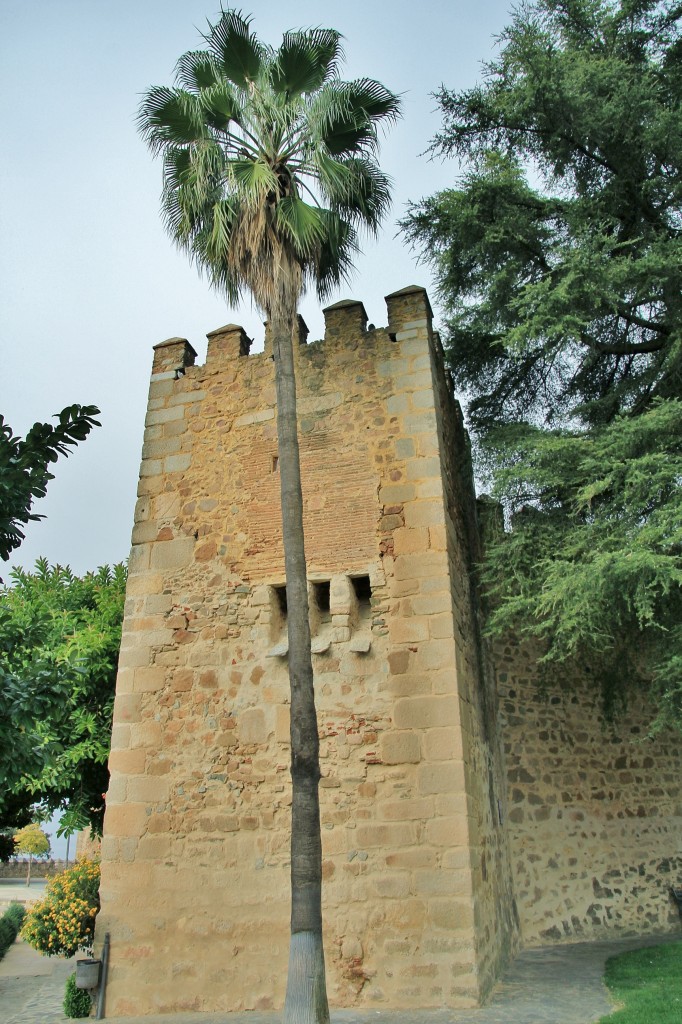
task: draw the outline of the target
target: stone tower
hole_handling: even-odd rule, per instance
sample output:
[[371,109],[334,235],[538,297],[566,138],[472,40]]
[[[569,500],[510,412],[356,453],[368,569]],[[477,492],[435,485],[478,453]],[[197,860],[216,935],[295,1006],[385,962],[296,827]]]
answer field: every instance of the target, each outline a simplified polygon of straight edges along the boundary
[[[452,398],[425,290],[411,286],[387,297],[387,328],[370,328],[361,302],[341,301],[325,310],[325,340],[309,344],[302,319],[296,348],[301,454],[316,694],[321,740],[325,946],[331,1006],[454,1007],[478,1004],[518,944],[504,819],[505,791],[487,654],[480,637],[473,573],[478,541],[468,445],[459,408]],[[249,356],[250,341],[238,325],[211,332],[205,366],[195,366],[195,352],[184,339],[173,338],[155,347],[118,679],[102,865],[102,911],[97,934],[112,934],[107,1007],[112,1015],[282,1006],[288,953],[290,783],[286,619],[272,358],[268,350]]]

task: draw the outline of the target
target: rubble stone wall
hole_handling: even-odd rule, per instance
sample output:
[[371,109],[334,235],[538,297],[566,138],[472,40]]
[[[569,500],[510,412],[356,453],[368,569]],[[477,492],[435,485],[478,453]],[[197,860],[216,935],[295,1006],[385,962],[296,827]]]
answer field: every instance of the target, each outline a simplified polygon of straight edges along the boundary
[[560,680],[546,689],[538,685],[537,661],[540,651],[509,644],[500,648],[497,655],[500,715],[508,773],[508,825],[516,896],[524,945],[679,931],[681,921],[669,889],[682,881],[682,746],[677,735],[667,731],[647,739],[647,727],[653,715],[640,696],[631,695],[628,710],[611,724],[604,719],[594,681]]

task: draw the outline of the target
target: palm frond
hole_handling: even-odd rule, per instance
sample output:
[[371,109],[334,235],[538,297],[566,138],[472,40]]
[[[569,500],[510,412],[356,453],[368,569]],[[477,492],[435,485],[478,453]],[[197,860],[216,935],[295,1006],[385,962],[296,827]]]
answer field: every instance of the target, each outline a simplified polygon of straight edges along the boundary
[[162,206],[166,228],[178,245],[186,248],[214,202],[221,196],[225,162],[220,148],[210,144],[192,148],[169,147],[164,154],[164,173],[162,197]]
[[379,83],[367,78],[345,84],[337,77],[342,53],[340,33],[324,28],[287,32],[278,51],[260,42],[251,30],[251,20],[237,11],[223,10],[216,25],[208,27],[206,52],[190,51],[176,65],[176,88],[152,88],[143,99],[139,115],[140,130],[153,150],[164,154],[162,209],[168,233],[233,301],[244,288],[266,314],[295,308],[304,283],[315,284],[321,298],[348,276],[358,247],[357,230],[364,226],[375,232],[389,205],[390,182],[374,161],[379,126],[397,118],[401,100]]
[[184,88],[197,93],[201,90],[214,86],[221,78],[213,55],[205,51],[187,51],[178,61],[176,65],[176,82]]
[[331,29],[314,29],[316,30],[288,32],[284,35],[282,44],[275,54],[271,72],[272,85],[276,92],[290,98],[314,92],[336,73],[339,60],[342,55],[339,33]]
[[360,251],[356,232],[351,224],[332,210],[320,210],[320,216],[324,225],[324,237],[318,253],[314,272],[311,272],[318,297],[322,301],[326,300],[339,285],[350,280],[352,274],[355,257]]
[[324,199],[332,209],[337,210],[359,227],[366,226],[375,233],[390,205],[392,179],[383,173],[375,162],[366,157],[348,156],[334,158],[321,151],[314,154],[314,161],[319,189]]
[[[211,285],[220,295],[226,297],[229,304],[236,306],[240,303],[242,296],[243,283],[223,262],[216,267],[211,268],[209,272]],[[206,263],[195,260],[201,271],[205,271]]]
[[369,228],[373,233],[377,232],[382,221],[390,206],[392,179],[382,172],[376,163],[366,158],[351,157],[344,161],[349,173],[348,191],[346,197],[340,197],[338,204],[340,211],[355,224]]
[[399,96],[391,92],[381,83],[375,80],[365,78],[347,83],[346,93],[350,104],[355,110],[360,110],[373,121],[386,121],[393,124],[400,116],[401,101]]
[[318,53],[320,63],[327,67],[324,82],[338,76],[339,68],[345,59],[345,53],[341,41],[344,37],[336,30],[317,27],[305,30],[305,33]]
[[219,131],[227,131],[231,122],[239,123],[242,108],[232,86],[222,79],[212,85],[201,90],[199,97],[199,101],[206,123],[211,127]]
[[347,161],[339,160],[329,155],[326,147],[318,147],[311,153],[311,163],[315,170],[318,184],[322,193],[331,205],[341,204],[352,193],[353,187],[353,177],[352,170],[348,165]]
[[251,19],[243,17],[240,11],[223,11],[218,22],[211,27],[205,38],[227,78],[240,88],[247,90],[258,78],[267,49],[260,42],[250,31]]
[[211,265],[218,265],[224,258],[224,254],[229,248],[233,229],[237,216],[238,205],[230,198],[217,200],[207,212],[207,225],[210,229],[207,233],[205,241],[205,254]]
[[206,137],[206,130],[197,97],[183,90],[164,87],[151,87],[141,102],[137,118],[139,130],[154,153],[159,153],[166,145],[189,144],[197,142]]
[[288,196],[281,199],[277,204],[275,214],[275,226],[290,241],[302,260],[310,259],[323,240],[326,226],[320,214],[320,210],[310,205],[296,196]]
[[163,175],[164,191],[169,190],[177,191],[189,182],[188,176],[191,171],[191,153],[186,147],[167,147],[164,153],[163,165]]
[[239,159],[231,159],[227,166],[228,172],[240,192],[249,203],[262,202],[265,195],[278,189],[278,180],[270,165],[261,160]]
[[377,143],[376,128],[381,121],[390,123],[398,118],[400,110],[400,98],[385,88],[381,83],[366,78],[353,82],[330,81],[318,93],[308,109],[308,119],[311,135],[324,143],[332,155],[375,151]]
[[[217,291],[226,296],[229,302],[237,304],[240,300],[244,281],[224,258],[213,263],[210,255],[212,247],[215,243],[215,236],[212,223],[207,223],[201,227],[194,237],[189,251],[193,263],[197,266],[201,273],[207,273],[211,284]],[[235,221],[239,218],[235,215]]]
[[334,156],[375,150],[377,145],[376,129],[370,121],[358,115],[344,104],[340,102],[325,108],[320,118],[308,119],[311,126],[311,138],[323,143],[329,153]]

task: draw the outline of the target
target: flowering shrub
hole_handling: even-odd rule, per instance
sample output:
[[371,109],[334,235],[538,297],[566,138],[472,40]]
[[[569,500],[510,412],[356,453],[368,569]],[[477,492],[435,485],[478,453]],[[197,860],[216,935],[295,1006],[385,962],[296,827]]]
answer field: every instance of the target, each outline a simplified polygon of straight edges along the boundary
[[80,949],[91,950],[94,934],[95,918],[100,908],[99,894],[100,867],[98,862],[87,858],[80,858],[74,866],[55,876],[48,884],[44,898],[32,905],[27,914],[20,934],[27,943],[45,955],[72,956]]

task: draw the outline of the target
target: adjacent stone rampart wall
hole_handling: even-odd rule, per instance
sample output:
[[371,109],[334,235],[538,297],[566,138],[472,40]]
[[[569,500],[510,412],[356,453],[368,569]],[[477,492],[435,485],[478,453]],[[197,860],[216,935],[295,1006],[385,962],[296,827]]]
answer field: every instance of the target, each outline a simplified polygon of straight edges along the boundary
[[650,739],[645,735],[653,714],[639,695],[631,695],[629,709],[612,724],[605,722],[595,682],[556,678],[556,683],[545,688],[539,686],[537,663],[540,651],[508,644],[497,651],[500,710],[508,771],[509,836],[517,901],[524,945],[679,931],[679,914],[670,894],[671,885],[679,886],[682,875],[682,748],[677,734],[661,733]]
[[[64,861],[51,859],[44,860],[33,859],[31,865],[31,879],[47,878],[64,869],[66,865]],[[13,858],[7,862],[0,862],[0,878],[11,879],[20,878],[25,879],[28,871],[28,859],[22,860]]]
[[[515,946],[510,877],[499,813],[504,800],[495,716],[486,688],[471,585],[471,558],[458,550],[469,534],[473,496],[457,493],[471,484],[466,451],[451,470],[448,444],[465,445],[461,419],[449,400],[424,289],[408,288],[387,298],[388,328],[368,331],[361,302],[341,302],[325,310],[325,341],[308,344],[300,321],[297,357],[301,458],[316,693],[321,740],[325,944],[331,1004],[403,1008],[475,1005],[488,990],[496,971]],[[279,1007],[283,1001],[288,947],[290,791],[286,609],[280,521],[273,365],[269,350],[252,357],[242,328],[230,325],[211,334],[205,366],[193,366],[194,352],[184,339],[171,339],[155,349],[120,660],[102,858],[102,905],[97,934],[112,933],[107,1009],[113,1014]]]

